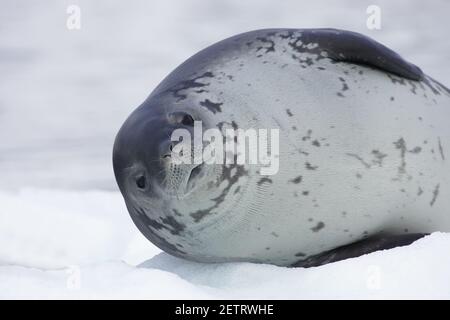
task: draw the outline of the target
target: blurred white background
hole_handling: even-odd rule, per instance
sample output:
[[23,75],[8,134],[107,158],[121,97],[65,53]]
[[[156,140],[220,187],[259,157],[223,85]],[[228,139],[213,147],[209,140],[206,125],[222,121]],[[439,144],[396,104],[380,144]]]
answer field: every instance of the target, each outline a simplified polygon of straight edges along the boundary
[[[277,275],[283,274],[284,285],[291,285],[291,291],[285,291],[285,297],[302,297],[306,294],[325,297],[366,293],[365,297],[373,297],[372,292],[358,282],[358,275],[365,282],[365,268],[372,260],[360,260],[356,269],[337,264],[335,269],[322,269],[320,274],[297,270],[282,271],[272,266],[215,267],[190,264],[159,255],[149,266],[155,265],[169,272],[144,273],[126,265],[111,265],[104,262],[124,260],[127,264],[135,265],[161,252],[143,237],[132,224],[115,184],[111,161],[112,145],[117,131],[125,119],[150,93],[165,76],[191,55],[215,42],[238,33],[261,28],[299,28],[332,27],[361,32],[385,44],[447,86],[450,82],[449,0],[398,0],[394,1],[254,0],[204,1],[196,0],[135,0],[131,1],[91,0],[54,1],[0,0],[0,244],[0,297],[59,297],[67,292],[65,271],[50,273],[28,268],[56,269],[71,266],[93,266],[82,270],[93,286],[86,285],[80,296],[87,297],[92,294],[102,297],[116,293],[104,283],[113,283],[118,293],[156,298],[164,287],[163,297],[200,297],[207,291],[211,297],[247,291],[247,297],[272,297],[278,285]],[[419,268],[409,269],[408,259],[418,254],[414,250],[385,261],[386,268],[397,266],[398,272],[390,274],[394,282],[383,290],[375,292],[375,297],[430,294],[430,288],[442,283],[444,297],[450,279],[443,263],[441,271],[423,276],[430,264],[440,256],[424,250]],[[70,30],[66,27],[67,7],[73,4],[81,8],[81,30]],[[381,7],[381,30],[368,30],[366,8],[373,4]],[[443,234],[428,241],[440,251],[449,243]],[[333,286],[332,279],[316,283],[325,274],[342,281]],[[266,286],[267,291],[254,289],[273,276],[273,283]],[[410,290],[411,279],[420,280],[418,290]],[[248,283],[242,277],[242,273],[255,275]],[[217,282],[214,289],[205,289],[212,280]],[[140,291],[134,287],[129,283],[143,283]],[[244,291],[237,285],[243,281],[247,286]],[[399,267],[406,260],[407,272]],[[150,287],[156,282],[158,291]],[[216,278],[224,273],[227,278]],[[180,282],[180,277],[191,283]]]

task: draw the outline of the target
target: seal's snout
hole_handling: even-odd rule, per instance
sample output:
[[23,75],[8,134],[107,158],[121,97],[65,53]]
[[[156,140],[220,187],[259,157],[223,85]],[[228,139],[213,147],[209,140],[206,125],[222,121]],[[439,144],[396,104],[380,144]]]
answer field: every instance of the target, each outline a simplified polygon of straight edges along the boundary
[[159,153],[159,157],[161,161],[165,178],[162,184],[162,186],[166,193],[179,198],[185,196],[195,185],[195,181],[199,175],[202,166],[192,161],[184,162],[179,162],[180,156],[175,150],[177,145],[183,142],[164,141],[160,144]]
[[167,161],[171,159],[173,150],[176,144],[177,143],[169,140],[162,142],[159,149],[159,154],[160,158],[164,161]]

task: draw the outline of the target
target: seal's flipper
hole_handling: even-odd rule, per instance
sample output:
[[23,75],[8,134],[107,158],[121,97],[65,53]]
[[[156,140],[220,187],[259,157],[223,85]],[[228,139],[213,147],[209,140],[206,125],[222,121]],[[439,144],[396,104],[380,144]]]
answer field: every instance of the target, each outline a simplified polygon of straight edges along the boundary
[[305,268],[318,266],[333,262],[356,257],[373,252],[381,250],[391,249],[395,247],[399,247],[408,245],[429,234],[421,233],[414,234],[394,235],[380,235],[369,238],[322,253],[294,263],[291,267],[305,267]]
[[420,68],[408,62],[395,52],[374,40],[361,34],[353,32],[331,29],[316,29],[309,30],[302,35],[302,41],[304,39],[313,43],[318,43],[321,49],[327,52],[329,58],[336,61],[343,62],[349,62],[368,65],[397,75],[406,78],[413,80],[421,80],[424,75]]

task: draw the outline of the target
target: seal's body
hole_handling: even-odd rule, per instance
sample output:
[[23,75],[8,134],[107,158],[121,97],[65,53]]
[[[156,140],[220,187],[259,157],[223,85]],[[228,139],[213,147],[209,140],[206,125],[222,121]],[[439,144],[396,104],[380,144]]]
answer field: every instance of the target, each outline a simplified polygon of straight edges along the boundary
[[[215,44],[192,57],[170,74],[124,124],[117,137],[114,150],[114,167],[117,180],[133,220],[144,235],[166,252],[188,259],[207,262],[246,261],[270,263],[281,265],[314,265],[314,258],[340,247],[359,242],[362,248],[352,251],[351,256],[404,243],[403,239],[416,240],[415,234],[424,234],[434,231],[450,231],[450,167],[446,151],[450,144],[450,91],[430,78],[389,49],[359,34],[344,31],[324,29],[308,30],[273,29],[255,31],[239,35]],[[262,177],[259,166],[243,165],[205,165],[174,169],[167,157],[167,138],[176,127],[191,128],[194,120],[202,120],[204,128],[255,128],[280,130],[279,173]],[[369,245],[363,240],[382,234],[383,245]],[[333,261],[329,256],[325,259],[317,259],[322,263]]]

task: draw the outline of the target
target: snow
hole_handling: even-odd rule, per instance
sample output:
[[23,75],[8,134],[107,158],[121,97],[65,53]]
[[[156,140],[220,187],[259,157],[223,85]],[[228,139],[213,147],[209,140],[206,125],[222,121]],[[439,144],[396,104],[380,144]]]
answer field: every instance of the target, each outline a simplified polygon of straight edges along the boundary
[[[111,149],[116,132],[128,114],[139,105],[167,73],[192,54],[214,42],[240,32],[267,27],[334,27],[362,32],[384,43],[446,85],[450,84],[450,43],[447,38],[450,1],[436,0],[431,4],[421,1],[362,1],[288,0],[283,2],[267,0],[190,1],[136,0],[130,5],[122,1],[93,1],[83,0],[30,2],[25,0],[3,0],[0,17],[0,189],[0,298],[147,298],[151,299],[184,298],[278,299],[283,298],[450,298],[450,234],[435,233],[407,247],[397,248],[311,269],[294,269],[246,263],[220,264],[200,264],[181,260],[163,253],[144,238],[133,225],[115,184],[111,166]],[[366,29],[366,7],[371,4],[379,4],[382,14],[382,30]],[[81,7],[81,31],[66,30],[66,8],[70,3]]]
[[0,248],[0,298],[17,299],[21,298],[42,299],[104,298],[181,299],[335,299],[350,298],[358,299],[373,298],[450,298],[450,257],[447,253],[450,247],[450,234],[435,233],[408,246],[375,253],[315,268],[286,268],[269,265],[245,263],[211,264],[196,263],[172,257],[153,246],[138,233],[126,213],[122,198],[118,192],[106,191],[71,191],[27,189],[16,193],[0,193],[2,208],[0,215],[0,242],[4,244]]

